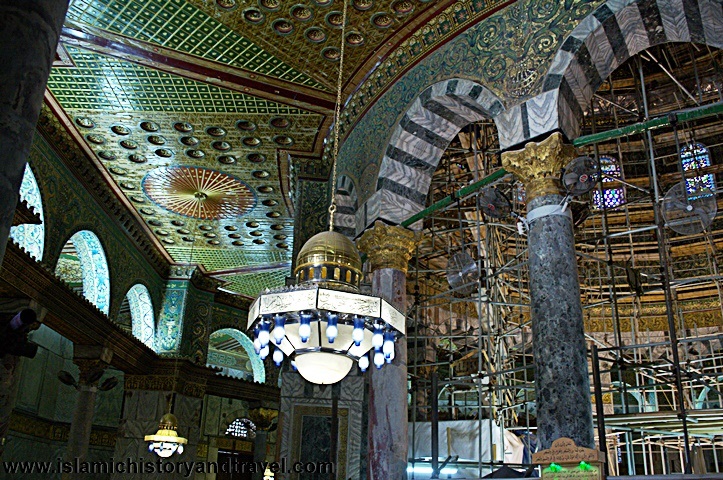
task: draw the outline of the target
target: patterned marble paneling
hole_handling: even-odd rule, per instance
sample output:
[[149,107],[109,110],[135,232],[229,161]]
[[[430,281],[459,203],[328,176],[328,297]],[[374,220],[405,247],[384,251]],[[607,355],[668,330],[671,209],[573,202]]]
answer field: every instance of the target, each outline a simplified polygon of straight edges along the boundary
[[295,262],[299,250],[306,242],[310,237],[327,229],[328,225],[329,190],[327,182],[298,179],[297,192],[295,202],[295,214],[294,229],[295,235],[294,239],[292,261]]

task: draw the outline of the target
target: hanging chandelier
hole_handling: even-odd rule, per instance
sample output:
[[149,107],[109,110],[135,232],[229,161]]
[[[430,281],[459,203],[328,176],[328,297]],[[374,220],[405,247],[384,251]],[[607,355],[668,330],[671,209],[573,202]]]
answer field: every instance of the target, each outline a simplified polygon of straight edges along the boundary
[[177,432],[178,426],[178,422],[175,416],[169,412],[160,419],[158,431],[154,434],[145,436],[144,440],[149,443],[149,451],[163,458],[167,458],[171,456],[175,453],[182,454],[184,449],[183,445],[187,443],[187,439],[183,437],[178,436]]
[[296,285],[262,293],[250,306],[248,327],[254,331],[254,346],[257,354],[264,360],[270,353],[272,344],[274,348],[272,359],[280,367],[285,357],[291,358],[292,365],[307,381],[317,384],[333,384],[344,378],[356,362],[363,373],[372,363],[379,369],[394,359],[394,345],[397,338],[405,334],[405,316],[381,298],[360,294],[359,285],[362,277],[360,257],[353,243],[343,235],[330,230],[313,236],[300,250],[294,272]]
[[[344,379],[356,361],[363,373],[372,362],[378,369],[394,360],[394,346],[397,337],[405,334],[406,317],[381,298],[359,294],[359,287],[362,277],[362,262],[353,242],[343,235],[333,231],[336,207],[333,191],[329,211],[329,231],[319,233],[309,239],[299,252],[294,273],[296,285],[261,293],[249,308],[248,329],[253,329],[255,350],[262,360],[269,356],[272,343],[274,347],[272,359],[280,367],[285,357],[290,357],[292,366],[308,381],[315,384],[333,384]],[[334,123],[334,135],[331,178],[332,186],[336,186],[336,169],[339,147],[339,128],[344,58],[344,45],[348,0],[343,1],[340,55]]]

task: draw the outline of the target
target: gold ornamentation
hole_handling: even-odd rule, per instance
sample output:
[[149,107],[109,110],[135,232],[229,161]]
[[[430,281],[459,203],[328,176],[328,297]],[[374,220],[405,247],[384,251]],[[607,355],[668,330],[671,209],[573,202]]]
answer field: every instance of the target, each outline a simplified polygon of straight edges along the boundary
[[196,398],[202,398],[205,394],[206,386],[203,384],[192,382],[170,375],[125,375],[125,391],[132,390],[163,391],[171,391]]
[[561,194],[562,190],[559,180],[560,170],[571,160],[576,156],[576,150],[572,145],[564,143],[562,133],[555,132],[540,143],[530,142],[526,144],[524,149],[520,150],[504,152],[502,156],[502,164],[504,169],[514,174],[524,183],[528,202],[537,197],[546,195]]
[[248,418],[256,425],[257,429],[267,431],[272,426],[273,422],[278,416],[279,412],[277,410],[260,407],[248,411]]
[[417,245],[421,238],[418,233],[399,226],[390,226],[377,221],[372,229],[366,230],[357,242],[358,249],[366,254],[373,270],[388,268],[399,270],[406,274],[408,269],[408,262]]

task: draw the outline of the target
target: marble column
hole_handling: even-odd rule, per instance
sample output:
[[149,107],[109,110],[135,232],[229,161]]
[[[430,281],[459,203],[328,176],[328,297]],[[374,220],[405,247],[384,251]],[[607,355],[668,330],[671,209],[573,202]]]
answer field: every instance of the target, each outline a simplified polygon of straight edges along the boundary
[[4,255],[7,240],[18,198],[18,193],[43,100],[45,88],[56,49],[62,24],[68,7],[68,0],[6,0],[0,3],[0,58],[0,85],[4,87],[0,91],[0,149],[3,153],[3,160],[0,169],[0,263]]
[[[112,357],[112,351],[103,347],[74,345],[74,362],[79,368],[80,372],[77,384],[78,395],[72,421],[70,428],[67,448],[65,454],[65,461],[74,462],[76,458],[81,462],[85,460],[88,452],[94,416],[96,396],[98,389],[98,383],[109,364]],[[80,476],[77,474],[64,474],[62,479],[71,479]]]
[[[407,478],[408,445],[407,366],[407,347],[405,337],[397,340],[395,347],[395,357],[391,364],[385,364],[380,370],[370,367],[369,382],[368,434],[368,480],[402,480]],[[401,312],[406,312],[406,276],[408,264],[418,239],[414,232],[398,226],[390,226],[378,221],[372,228],[363,233],[358,242],[359,250],[366,254],[372,270],[372,294],[386,300]]]
[[576,156],[574,147],[564,143],[561,133],[555,133],[539,143],[528,143],[523,150],[505,152],[502,156],[503,167],[514,174],[525,184],[527,197],[530,310],[532,323],[538,437],[542,448],[549,448],[555,439],[568,436],[579,446],[595,448],[586,345],[583,328],[583,321],[572,219],[569,208],[564,212],[558,207],[564,198],[559,181],[560,169]]

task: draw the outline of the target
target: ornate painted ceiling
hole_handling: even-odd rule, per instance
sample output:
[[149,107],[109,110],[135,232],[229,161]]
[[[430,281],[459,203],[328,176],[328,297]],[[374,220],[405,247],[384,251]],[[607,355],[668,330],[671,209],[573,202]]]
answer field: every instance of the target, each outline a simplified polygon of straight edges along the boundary
[[[267,0],[72,0],[61,37],[60,56],[51,73],[48,89],[58,109],[111,182],[113,190],[130,205],[160,248],[173,263],[199,263],[209,272],[227,281],[225,289],[252,297],[264,288],[282,285],[290,264],[293,241],[292,172],[329,171],[320,158],[333,116],[340,50],[343,3],[339,0],[310,0],[298,3]],[[413,33],[459,2],[427,0],[349,0],[345,40],[344,99],[350,95],[370,72]],[[466,21],[493,6],[478,1],[458,3],[471,12]]]

